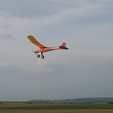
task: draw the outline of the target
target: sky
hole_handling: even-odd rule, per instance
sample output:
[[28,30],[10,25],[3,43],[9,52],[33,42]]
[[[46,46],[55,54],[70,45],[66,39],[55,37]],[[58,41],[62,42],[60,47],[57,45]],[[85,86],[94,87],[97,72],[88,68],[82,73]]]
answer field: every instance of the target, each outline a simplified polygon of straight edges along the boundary
[[[113,97],[113,81],[113,36],[113,0],[0,0],[0,101],[25,101],[37,99],[47,99],[54,100],[78,98],[95,97]],[[44,53],[45,59],[38,59],[32,51],[38,50],[39,48],[31,43],[27,38],[28,35],[33,35],[38,41],[44,45],[49,47],[54,46],[59,46],[65,41],[69,50],[60,50]]]

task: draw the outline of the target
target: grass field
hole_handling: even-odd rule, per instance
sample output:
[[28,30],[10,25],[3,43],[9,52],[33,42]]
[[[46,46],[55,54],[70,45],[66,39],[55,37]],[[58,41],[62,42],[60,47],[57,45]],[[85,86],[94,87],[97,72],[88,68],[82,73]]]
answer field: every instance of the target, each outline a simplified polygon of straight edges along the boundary
[[86,110],[0,110],[0,113],[113,113],[113,108],[112,110],[110,109],[106,110],[106,109],[97,110],[93,109],[95,110],[90,110],[84,109]]
[[50,102],[45,103],[41,102],[43,103],[34,103],[28,102],[30,103],[26,102],[0,102],[0,113],[113,113],[113,104],[96,104],[88,103],[90,104],[86,103],[82,104],[66,103],[48,103]]
[[61,110],[66,109],[113,109],[113,104],[90,104],[86,103],[82,104],[66,103],[34,103],[28,102],[30,103],[26,102],[0,102],[0,110],[28,110],[37,109],[35,110],[44,109],[42,110],[46,109],[50,110],[57,109],[63,109]]

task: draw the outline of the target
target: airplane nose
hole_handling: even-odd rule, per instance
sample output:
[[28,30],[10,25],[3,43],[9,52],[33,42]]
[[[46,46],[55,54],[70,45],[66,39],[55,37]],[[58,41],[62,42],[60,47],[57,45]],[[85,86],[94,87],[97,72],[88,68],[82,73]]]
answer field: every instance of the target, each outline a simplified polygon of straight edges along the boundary
[[35,53],[36,53],[36,51],[32,51]]

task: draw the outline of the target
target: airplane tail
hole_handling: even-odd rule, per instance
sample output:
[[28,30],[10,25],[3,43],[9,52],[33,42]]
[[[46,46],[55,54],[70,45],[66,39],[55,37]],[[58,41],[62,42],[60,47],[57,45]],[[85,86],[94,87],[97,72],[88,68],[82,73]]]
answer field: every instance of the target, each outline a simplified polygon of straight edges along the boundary
[[62,49],[69,49],[66,47],[66,43],[64,43],[66,42],[62,43],[61,47],[60,45],[59,48]]

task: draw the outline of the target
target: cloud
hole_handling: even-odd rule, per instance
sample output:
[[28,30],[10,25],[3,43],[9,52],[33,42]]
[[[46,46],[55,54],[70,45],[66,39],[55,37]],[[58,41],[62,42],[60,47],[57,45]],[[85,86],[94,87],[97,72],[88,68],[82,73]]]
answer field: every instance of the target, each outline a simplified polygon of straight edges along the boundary
[[[76,11],[75,10],[75,8],[77,13],[78,8],[82,8],[86,7],[87,8],[91,7],[95,9],[95,10],[99,9],[95,6],[97,5],[101,5],[100,4],[91,2],[75,1],[72,0],[72,2],[64,1],[66,0],[59,1],[53,0],[55,1],[49,0],[40,1],[40,2],[35,0],[29,1],[31,0],[27,1],[16,1],[12,0],[10,1],[11,2],[7,1],[7,6],[5,1],[2,1],[0,5],[0,9],[1,13],[0,14],[6,16],[4,15],[11,17],[11,16],[15,17],[19,18],[17,17],[24,18],[32,18],[36,17],[34,18],[45,17],[52,17],[56,14],[58,14],[63,11],[63,12],[67,11],[67,13],[68,13],[72,14],[72,11]],[[84,14],[85,9],[84,9],[80,11],[83,11],[82,15],[83,14]],[[71,11],[71,12],[66,10],[71,9],[73,10]],[[61,16],[62,18],[62,14],[64,15],[66,14],[61,13],[60,17]],[[90,8],[89,11],[91,11]],[[21,5],[21,9],[20,7]],[[93,6],[95,7],[92,7]]]
[[0,67],[8,67],[9,65],[9,64],[5,62],[1,62],[3,63],[0,63]]
[[[12,27],[12,25],[4,22],[0,22],[0,28],[3,29],[8,29]],[[2,21],[2,20],[1,19],[1,21]]]
[[56,13],[55,11],[53,15],[47,15],[46,17],[46,15],[43,17],[39,16],[41,17],[32,18],[24,19],[16,19],[19,21],[24,21],[25,26],[26,26],[31,24],[31,26],[42,27],[53,25],[60,23],[64,23],[69,22],[73,20],[78,20],[82,18],[82,19],[87,17],[90,16],[90,18],[93,14],[93,16],[99,14],[103,13],[103,7],[101,5],[95,4],[84,5],[86,4],[82,5],[79,7],[71,7],[71,8],[69,7],[65,9],[63,9],[57,12]]
[[[36,0],[38,1],[34,0],[30,1],[31,0],[25,1],[27,0],[22,0],[18,1],[20,0],[16,1],[12,0],[9,2],[8,0],[6,5],[6,1],[4,1],[0,2],[0,9],[2,12],[3,10],[5,14],[6,13],[10,14],[10,16],[16,17],[27,18],[31,18],[38,17],[42,16],[40,17],[47,15],[45,16],[49,15],[53,15],[56,11],[57,13],[59,9],[62,9],[61,4],[57,4],[57,5],[48,0],[40,1]],[[21,9],[20,7],[21,5]],[[59,5],[61,6],[58,6]]]
[[0,38],[3,39],[15,39],[11,36],[13,35],[7,34],[2,34],[1,36],[0,34]]
[[101,2],[106,4],[110,4],[113,3],[113,1],[111,0],[102,0]]

